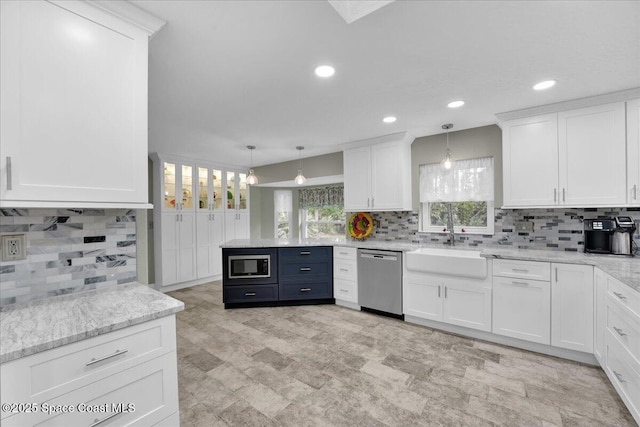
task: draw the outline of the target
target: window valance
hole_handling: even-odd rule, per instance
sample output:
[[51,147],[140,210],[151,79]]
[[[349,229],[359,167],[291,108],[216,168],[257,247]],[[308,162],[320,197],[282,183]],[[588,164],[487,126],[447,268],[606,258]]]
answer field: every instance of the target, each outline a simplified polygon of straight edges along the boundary
[[338,186],[323,187],[311,188],[304,188],[299,190],[299,204],[301,209],[312,208],[323,208],[340,206],[340,207],[344,206],[344,189],[342,185]]
[[493,157],[486,157],[473,159],[456,161],[450,169],[446,169],[439,163],[420,165],[420,202],[452,202],[475,201],[494,201],[494,176]]

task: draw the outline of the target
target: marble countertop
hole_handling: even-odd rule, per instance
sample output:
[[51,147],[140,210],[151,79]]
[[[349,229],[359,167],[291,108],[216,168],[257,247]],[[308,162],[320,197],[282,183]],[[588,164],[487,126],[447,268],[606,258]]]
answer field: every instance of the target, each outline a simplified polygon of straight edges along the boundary
[[172,314],[184,309],[184,303],[138,283],[132,283],[112,287],[51,298],[30,303],[4,307],[0,314],[0,363],[6,362],[57,347]]
[[228,241],[220,246],[223,248],[280,247],[326,246],[340,246],[398,251],[411,251],[423,247],[428,247],[442,249],[470,250],[481,251],[481,255],[488,258],[497,258],[521,260],[593,265],[625,284],[640,292],[640,257],[631,257],[612,255],[603,255],[552,250],[520,249],[511,247],[499,246],[476,247],[460,246],[451,247],[441,244],[420,244],[405,242],[374,240],[361,241],[343,238],[335,238],[333,239],[239,239]]

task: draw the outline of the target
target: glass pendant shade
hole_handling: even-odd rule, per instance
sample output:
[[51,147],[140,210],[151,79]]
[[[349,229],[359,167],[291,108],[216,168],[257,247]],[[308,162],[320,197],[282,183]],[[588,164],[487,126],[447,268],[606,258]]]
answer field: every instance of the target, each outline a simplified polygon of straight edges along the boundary
[[254,185],[258,184],[258,179],[254,172],[254,171],[252,167],[252,154],[256,147],[252,145],[248,145],[246,149],[249,149],[251,154],[250,157],[250,168],[246,179],[246,183],[249,185]]
[[452,167],[451,152],[450,148],[449,147],[449,131],[453,126],[453,124],[444,124],[446,125],[442,125],[442,129],[446,130],[446,148],[445,157],[442,161],[441,164],[443,168],[448,170]]
[[305,183],[306,182],[306,178],[304,176],[302,172],[302,164],[301,153],[304,148],[303,146],[297,146],[296,148],[299,152],[299,167],[297,175],[294,179],[294,181],[297,185],[301,185]]

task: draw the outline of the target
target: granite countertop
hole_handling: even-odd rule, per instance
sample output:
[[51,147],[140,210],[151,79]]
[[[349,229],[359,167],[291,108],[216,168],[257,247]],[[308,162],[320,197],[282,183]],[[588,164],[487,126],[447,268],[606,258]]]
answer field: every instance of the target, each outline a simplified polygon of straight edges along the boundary
[[221,245],[222,248],[291,247],[318,246],[340,246],[397,251],[411,251],[423,247],[428,247],[442,249],[468,250],[481,251],[481,255],[487,258],[496,258],[520,260],[592,265],[597,267],[623,283],[640,292],[640,259],[636,257],[590,254],[586,253],[549,250],[522,249],[500,246],[477,247],[459,246],[452,247],[441,244],[421,244],[406,242],[371,240],[362,241],[343,238],[335,238],[333,239],[239,239],[228,241]]
[[184,303],[138,283],[131,283],[112,287],[56,297],[25,304],[4,307],[0,314],[0,363],[2,363],[99,335],[173,314],[184,309]]

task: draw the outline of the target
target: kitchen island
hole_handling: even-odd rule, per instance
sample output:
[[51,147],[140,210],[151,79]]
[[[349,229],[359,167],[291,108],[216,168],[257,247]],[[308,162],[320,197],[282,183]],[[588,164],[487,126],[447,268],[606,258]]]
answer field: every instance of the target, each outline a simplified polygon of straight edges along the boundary
[[[138,421],[146,425],[177,425],[179,418],[177,388],[177,367],[175,313],[184,309],[183,303],[140,284],[132,283],[42,300],[3,308],[0,312],[0,346],[1,394],[3,404],[16,405],[2,411],[2,425],[11,426],[33,425],[47,421],[54,421],[67,425],[86,425],[110,419],[122,424]],[[49,413],[43,410],[52,406],[62,410]],[[102,408],[97,413],[90,408]]]

